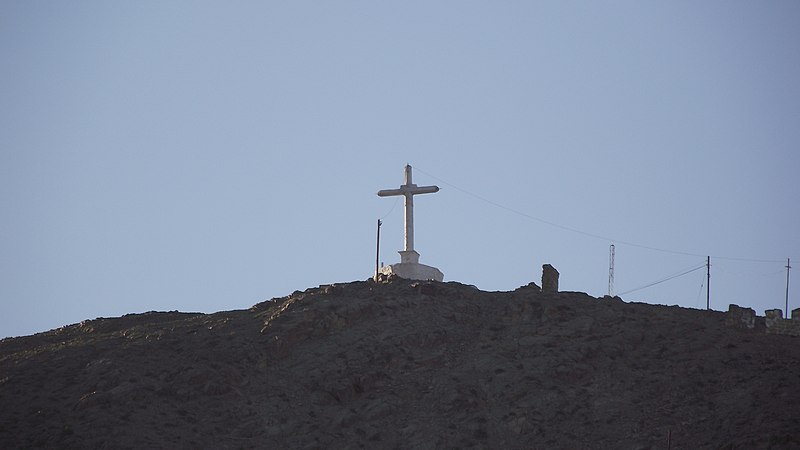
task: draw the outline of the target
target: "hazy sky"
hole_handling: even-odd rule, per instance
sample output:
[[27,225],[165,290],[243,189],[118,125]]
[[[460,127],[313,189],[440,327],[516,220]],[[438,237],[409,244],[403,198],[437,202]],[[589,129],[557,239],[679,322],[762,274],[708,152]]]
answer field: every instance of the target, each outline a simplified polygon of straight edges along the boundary
[[[541,278],[541,264],[552,263],[561,273],[561,289],[607,294],[609,244],[616,243],[615,291],[621,293],[704,264],[706,254],[712,257],[711,306],[724,311],[730,302],[762,310],[784,307],[787,257],[800,267],[800,3],[796,1],[606,1],[245,2],[155,1],[116,2],[0,1],[0,337],[31,334],[87,319],[153,310],[212,311],[246,308],[258,302],[322,284],[368,279],[374,270],[376,220],[383,217],[381,260],[398,263],[402,240],[402,201],[377,197],[376,191],[400,186],[406,162],[415,167],[415,183],[440,185],[441,192],[415,198],[416,246],[424,263],[438,267],[446,278],[491,290],[510,290]],[[705,308],[705,269],[623,296],[624,300]],[[800,278],[794,276],[789,309],[800,307]]]

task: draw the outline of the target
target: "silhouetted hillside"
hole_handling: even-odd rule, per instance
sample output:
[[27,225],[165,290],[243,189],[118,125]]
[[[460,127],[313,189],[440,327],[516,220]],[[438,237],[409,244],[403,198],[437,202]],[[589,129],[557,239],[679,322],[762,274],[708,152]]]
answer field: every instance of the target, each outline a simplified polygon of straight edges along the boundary
[[457,283],[431,283],[397,280],[387,283],[359,282],[313,288],[242,310],[211,314],[151,313],[93,320],[32,336],[0,340],[0,448],[535,448],[680,449],[711,448],[800,448],[800,339],[726,327],[723,313],[624,302],[617,298],[594,298],[582,293],[542,294],[534,284],[509,292],[485,292]]

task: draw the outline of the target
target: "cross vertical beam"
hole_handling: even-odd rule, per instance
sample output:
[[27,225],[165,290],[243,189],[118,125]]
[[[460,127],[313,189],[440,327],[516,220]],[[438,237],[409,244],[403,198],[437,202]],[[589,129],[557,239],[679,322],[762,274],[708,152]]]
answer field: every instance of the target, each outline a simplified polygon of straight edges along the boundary
[[[414,251],[414,235],[413,212],[413,192],[407,191],[404,195],[404,251]],[[416,187],[412,181],[412,175],[411,166],[407,164],[405,167],[405,184],[400,188],[407,187]]]

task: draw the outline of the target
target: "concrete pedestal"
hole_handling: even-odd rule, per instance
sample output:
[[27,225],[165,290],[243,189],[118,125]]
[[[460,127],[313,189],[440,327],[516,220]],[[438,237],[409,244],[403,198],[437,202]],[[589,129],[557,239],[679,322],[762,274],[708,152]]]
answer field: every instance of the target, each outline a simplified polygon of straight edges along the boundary
[[380,268],[380,273],[386,275],[394,274],[404,279],[419,280],[426,280],[443,281],[443,273],[437,268],[419,263],[419,253],[413,251],[400,251],[401,259],[401,263],[385,266]]

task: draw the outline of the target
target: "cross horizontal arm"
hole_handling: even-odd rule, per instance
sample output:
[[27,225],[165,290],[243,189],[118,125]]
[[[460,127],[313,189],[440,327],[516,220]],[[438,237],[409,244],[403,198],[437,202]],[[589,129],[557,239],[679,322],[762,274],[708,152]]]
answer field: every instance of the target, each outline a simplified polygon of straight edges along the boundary
[[421,186],[419,187],[416,186],[407,190],[413,194],[418,194],[435,193],[439,191],[439,187],[437,186]]
[[389,190],[381,190],[376,194],[379,196],[383,197],[390,196],[405,195],[405,191],[401,189],[391,189]]
[[439,186],[423,186],[419,187],[415,185],[410,186],[404,185],[397,189],[382,190],[377,193],[377,195],[382,197],[391,196],[405,195],[409,194],[413,195],[420,194],[435,193],[439,191]]

